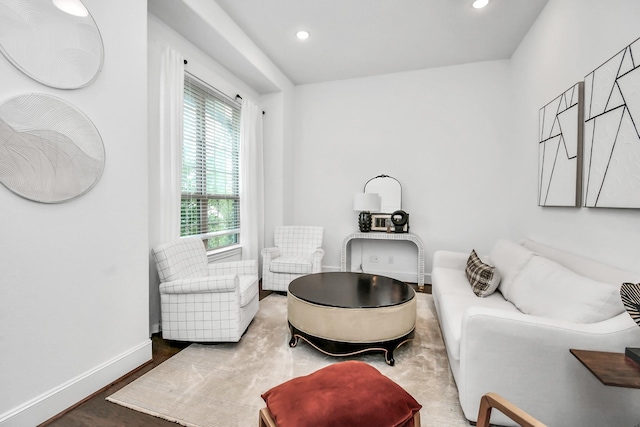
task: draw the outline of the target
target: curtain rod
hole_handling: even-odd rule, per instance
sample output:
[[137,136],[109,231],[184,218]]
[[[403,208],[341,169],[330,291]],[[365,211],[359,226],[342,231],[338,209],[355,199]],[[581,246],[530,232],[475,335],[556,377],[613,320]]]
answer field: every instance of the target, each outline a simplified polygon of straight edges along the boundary
[[[243,98],[238,94],[236,94],[235,98],[237,101],[238,97],[241,101]],[[188,63],[187,59],[184,59],[183,61],[184,65],[187,65]],[[214,89],[219,93],[226,96],[225,94],[221,92],[214,88],[212,89]],[[193,77],[201,81],[203,81],[191,74],[189,74]],[[264,109],[262,112],[263,116],[265,113]],[[202,82],[205,83],[207,82]],[[229,96],[228,98],[230,98]]]
[[[243,99],[241,95],[237,94],[236,95],[236,99],[240,98],[238,99],[242,100]],[[264,109],[262,112],[263,116],[265,113]]]

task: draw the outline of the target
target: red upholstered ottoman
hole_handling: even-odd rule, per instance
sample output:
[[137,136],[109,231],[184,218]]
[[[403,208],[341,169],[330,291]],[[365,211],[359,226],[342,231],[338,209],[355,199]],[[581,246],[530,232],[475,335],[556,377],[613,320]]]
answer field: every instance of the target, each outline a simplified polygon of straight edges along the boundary
[[261,395],[268,406],[259,412],[259,427],[419,427],[421,405],[401,387],[373,367],[365,363],[356,361],[348,361],[333,364],[306,376],[295,378],[273,388]]

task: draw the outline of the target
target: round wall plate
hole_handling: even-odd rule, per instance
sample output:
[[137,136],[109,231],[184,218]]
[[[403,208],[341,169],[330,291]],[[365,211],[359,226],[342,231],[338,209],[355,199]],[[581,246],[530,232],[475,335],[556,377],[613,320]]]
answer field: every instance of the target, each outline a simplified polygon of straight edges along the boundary
[[12,98],[0,105],[0,182],[13,192],[27,199],[44,203],[56,203],[69,200],[88,192],[98,181],[103,172],[105,161],[105,151],[100,134],[89,118],[73,106],[58,98],[42,94],[27,94]]
[[71,0],[86,12],[87,16],[77,16],[59,9],[52,0],[0,0],[0,52],[18,69],[31,78],[45,85],[60,89],[76,89],[89,85],[97,76],[103,65],[104,51],[102,38],[95,22],[80,0]]

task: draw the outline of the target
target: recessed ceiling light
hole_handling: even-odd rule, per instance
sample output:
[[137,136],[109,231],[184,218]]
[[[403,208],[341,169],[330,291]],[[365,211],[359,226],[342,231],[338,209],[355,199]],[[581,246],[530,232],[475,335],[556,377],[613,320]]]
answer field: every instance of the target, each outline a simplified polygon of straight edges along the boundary
[[64,12],[75,16],[84,17],[88,16],[88,11],[85,7],[80,0],[53,0],[53,4],[59,9]]
[[483,8],[488,5],[489,1],[490,0],[475,0],[472,5],[474,8],[478,9]]
[[296,37],[301,40],[305,40],[309,38],[310,35],[309,32],[303,30],[296,32]]

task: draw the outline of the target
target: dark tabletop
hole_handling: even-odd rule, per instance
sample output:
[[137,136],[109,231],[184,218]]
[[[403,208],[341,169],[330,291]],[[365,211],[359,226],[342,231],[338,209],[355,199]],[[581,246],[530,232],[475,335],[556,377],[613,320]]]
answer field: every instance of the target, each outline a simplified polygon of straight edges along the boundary
[[300,299],[315,304],[334,307],[351,308],[371,308],[392,306],[404,303],[412,299],[415,293],[406,283],[384,276],[350,272],[330,272],[306,275],[294,280],[290,283],[288,291]]

